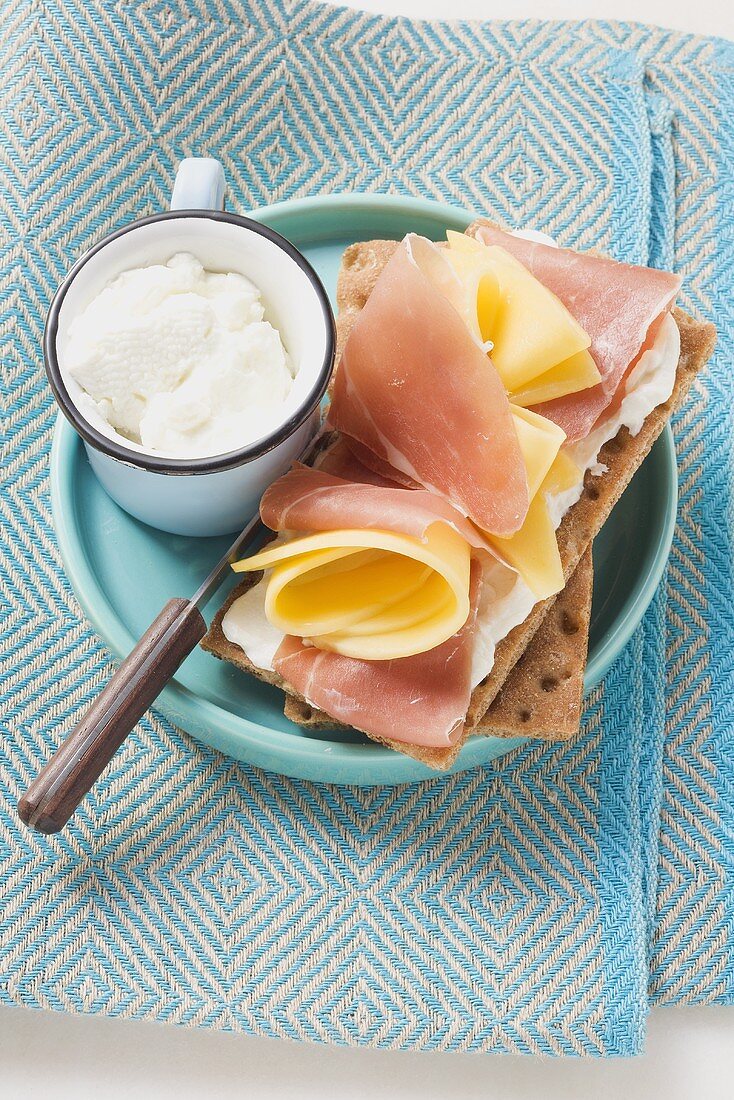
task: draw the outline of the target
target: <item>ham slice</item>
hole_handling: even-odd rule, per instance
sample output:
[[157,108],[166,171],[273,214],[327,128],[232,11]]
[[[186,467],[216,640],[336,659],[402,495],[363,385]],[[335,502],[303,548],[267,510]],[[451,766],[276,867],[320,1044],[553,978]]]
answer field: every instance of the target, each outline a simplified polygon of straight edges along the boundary
[[342,434],[342,439],[346,447],[352,454],[355,460],[362,468],[367,470],[378,480],[374,483],[388,483],[408,489],[419,489],[423,487],[419,482],[398,470],[385,460],[381,458],[357,440]]
[[345,529],[373,529],[396,532],[421,539],[432,524],[442,520],[456,530],[473,547],[492,551],[477,528],[446,501],[426,491],[347,481],[318,468],[298,464],[268,488],[261,501],[260,512],[263,523],[274,531],[321,532]]
[[471,611],[465,624],[457,634],[428,652],[392,661],[361,661],[303,645],[300,638],[286,637],[275,654],[274,669],[313,706],[323,710],[337,720],[369,733],[374,737],[431,747],[450,747],[461,736],[470,699],[472,654],[481,586],[481,568],[476,561],[472,563],[470,587]]
[[479,526],[495,535],[508,536],[520,529],[528,509],[527,479],[508,400],[497,372],[444,292],[450,280],[456,278],[436,247],[418,237],[415,251],[421,258],[420,265],[412,253],[410,236],[399,246],[384,269],[349,335],[336,376],[329,419],[331,425],[374,454],[382,463],[377,472],[384,473],[384,463],[452,503]]
[[[416,485],[405,485],[400,475],[385,463],[382,474],[362,462],[356,453],[357,448],[349,445],[342,435],[320,455],[315,465],[317,469],[347,481],[391,488],[421,488]],[[368,459],[372,456],[367,452]]]
[[483,244],[500,246],[521,262],[533,275],[559,298],[591,338],[590,352],[601,375],[601,382],[595,387],[539,405],[534,410],[553,421],[566,432],[569,442],[574,442],[586,436],[594,424],[611,403],[628,369],[641,351],[651,328],[672,305],[681,284],[679,276],[662,271],[620,263],[604,257],[562,249],[512,235],[490,226],[481,226],[473,233]]

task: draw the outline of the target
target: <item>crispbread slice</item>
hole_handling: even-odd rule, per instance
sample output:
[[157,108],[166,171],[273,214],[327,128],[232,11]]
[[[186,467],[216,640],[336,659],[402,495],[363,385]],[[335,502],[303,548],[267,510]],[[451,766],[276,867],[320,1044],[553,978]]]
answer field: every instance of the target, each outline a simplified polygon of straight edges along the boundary
[[[579,729],[593,582],[591,551],[589,547],[572,577],[541,626],[531,644],[511,672],[503,689],[475,731],[479,734],[507,737],[527,736],[556,740],[566,740]],[[223,618],[232,603],[261,579],[262,572],[246,576],[231,592],[214,619],[201,647],[221,659],[229,661],[244,671],[285,691],[284,715],[299,725],[310,728],[344,729],[343,724],[309,705],[305,699],[288,688],[276,672],[256,668],[240,647],[228,639],[222,629]],[[452,750],[428,748],[373,738],[435,768],[450,767]]]
[[[473,732],[481,735],[507,737],[527,736],[547,740],[567,740],[578,731],[581,713],[593,584],[592,550],[589,546],[565,588],[559,595],[527,648],[509,674],[502,688]],[[297,724],[311,728],[335,728],[334,720],[322,712],[316,711],[300,698],[287,692],[284,710],[285,716]]]
[[[582,497],[567,513],[558,529],[558,544],[566,582],[571,577],[584,552],[603,525],[614,506],[672,414],[682,404],[695,377],[712,353],[716,335],[715,327],[709,323],[698,321],[676,308],[673,314],[681,334],[681,352],[674,390],[668,402],[656,408],[647,418],[640,432],[632,438],[625,427],[601,449],[599,460],[609,471],[599,478],[587,473]],[[398,246],[398,241],[375,240],[353,244],[345,251],[337,285],[338,322],[340,346],[344,344],[354,323],[384,267]],[[536,605],[523,623],[513,629],[497,647],[493,669],[473,694],[467,717],[467,728],[471,730],[477,725],[507,677],[539,627],[556,597]],[[486,222],[476,221],[467,232]]]
[[[222,628],[223,618],[232,603],[261,579],[262,573],[249,574],[231,591],[223,605],[216,614],[207,634],[200,644],[206,650],[221,659],[229,661],[237,667],[261,680],[278,687],[286,693],[284,711],[287,717],[292,717],[289,708],[293,708],[292,713],[298,715],[293,720],[302,725],[317,728],[344,729],[342,724],[319,711],[311,708],[303,697],[294,692],[275,672],[261,669],[253,665],[241,647],[227,639]],[[400,743],[376,737],[371,738],[377,742],[400,751],[424,763],[429,767],[440,770],[449,767],[456,755],[457,750],[436,749]]]
[[[583,555],[671,415],[682,403],[697,372],[703,367],[714,346],[715,330],[713,325],[696,321],[679,309],[673,313],[681,333],[681,353],[674,392],[668,402],[654,410],[634,439],[624,428],[602,450],[598,459],[609,470],[599,479],[587,474],[582,496],[565,517],[558,531],[559,549],[567,583],[573,574]],[[343,348],[352,326],[385,265],[397,246],[397,242],[380,240],[354,244],[345,251],[337,289],[339,350]],[[554,601],[555,597],[537,604],[523,623],[513,629],[498,645],[492,670],[473,692],[467,716],[466,735],[476,728],[505,681],[538,630]],[[255,670],[241,650],[227,641],[221,630],[222,614],[234,597],[230,598],[202,645],[211,652],[272,683],[279,683],[276,675]],[[382,742],[435,768],[449,768],[458,753],[461,743],[450,749],[431,749],[394,742]],[[299,713],[302,725],[336,727],[338,723],[317,711],[296,707],[297,696],[288,694],[285,713]],[[585,660],[586,634],[578,631],[576,643]],[[558,620],[554,619],[556,634],[544,643],[550,647],[557,637]],[[536,661],[534,676],[541,671]]]
[[477,734],[506,737],[524,736],[551,741],[567,740],[578,732],[582,711],[584,676],[586,669],[593,586],[592,546],[588,546],[564,589],[560,592],[524,651],[473,732]]

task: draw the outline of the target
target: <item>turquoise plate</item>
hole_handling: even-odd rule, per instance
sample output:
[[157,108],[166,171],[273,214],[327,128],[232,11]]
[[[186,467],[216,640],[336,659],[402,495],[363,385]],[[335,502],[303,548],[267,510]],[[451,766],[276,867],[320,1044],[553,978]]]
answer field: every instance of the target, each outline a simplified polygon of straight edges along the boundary
[[[118,657],[127,653],[169,597],[191,594],[226,547],[228,539],[192,539],[161,533],[132,519],[107,497],[88,466],[82,444],[65,420],[58,419],[50,464],[53,513],[63,561],[78,599],[105,643]],[[309,780],[360,785],[399,784],[424,779],[435,773],[403,755],[381,748],[355,732],[305,731],[283,718],[282,694],[199,650],[190,656],[156,703],[160,713],[207,745],[264,769]],[[670,548],[675,517],[677,474],[672,436],[667,428],[612,514],[594,545],[595,583],[586,689],[597,683],[629,639],[649,603],[659,581]],[[367,195],[327,197],[288,202],[262,209],[254,215],[293,241],[313,263],[333,298],[341,254],[347,245],[362,238],[400,238],[409,230],[437,239],[449,228],[464,230],[471,216],[459,209],[414,199]],[[518,746],[523,740],[475,737],[462,748],[454,771],[486,763]],[[206,614],[212,615],[235,579],[228,577]]]

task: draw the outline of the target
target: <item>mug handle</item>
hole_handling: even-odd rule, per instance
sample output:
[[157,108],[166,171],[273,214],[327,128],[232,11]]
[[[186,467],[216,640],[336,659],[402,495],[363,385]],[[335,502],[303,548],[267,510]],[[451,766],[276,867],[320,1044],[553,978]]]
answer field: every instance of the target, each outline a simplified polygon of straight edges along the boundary
[[220,162],[213,158],[190,157],[181,161],[176,174],[170,205],[170,210],[224,210],[225,180],[223,168]]

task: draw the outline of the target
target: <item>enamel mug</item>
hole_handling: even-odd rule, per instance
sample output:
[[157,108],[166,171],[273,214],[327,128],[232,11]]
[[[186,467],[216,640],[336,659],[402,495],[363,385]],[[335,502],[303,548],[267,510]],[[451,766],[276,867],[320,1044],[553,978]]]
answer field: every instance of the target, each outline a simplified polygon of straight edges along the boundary
[[[207,158],[188,158],[180,164],[172,196],[171,210],[138,220],[106,236],[77,261],[53,298],[44,333],[44,358],[49,381],[61,410],[82,439],[93,471],[107,492],[123,509],[142,521],[167,532],[193,536],[222,535],[239,529],[256,512],[262,492],[304,451],[318,427],[320,403],[329,383],[335,356],[334,320],[327,295],[312,266],[290,242],[262,224],[224,210],[224,175],[220,162]],[[226,454],[188,460],[154,455],[116,435],[83,401],[81,388],[64,369],[64,352],[70,323],[111,280],[126,270],[166,262],[177,252],[191,252],[208,271],[242,273],[260,289],[266,317],[278,330],[297,374],[284,406],[282,423],[271,433]]]

